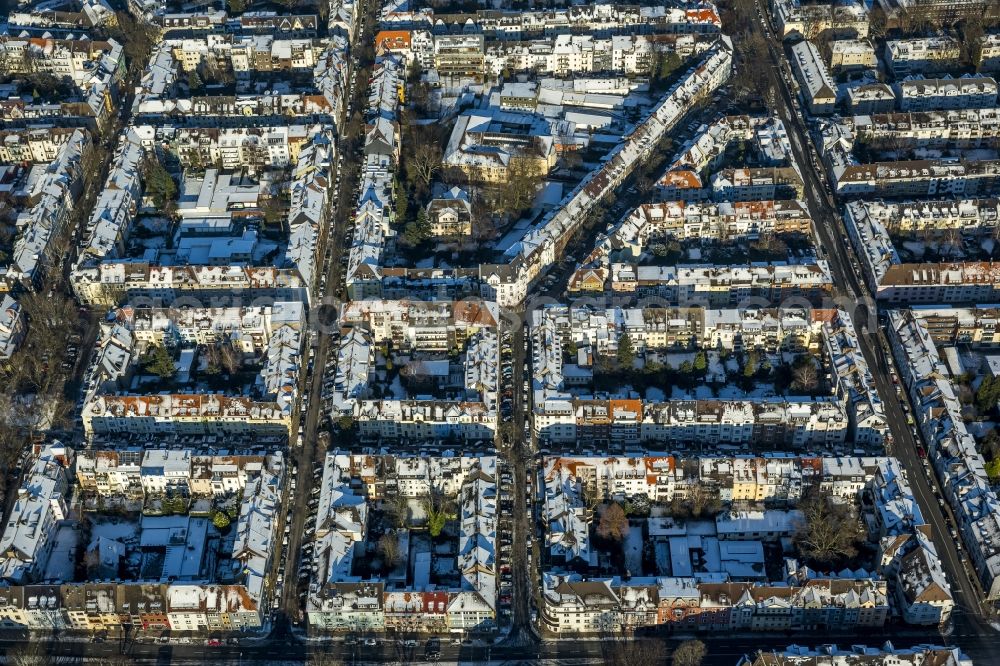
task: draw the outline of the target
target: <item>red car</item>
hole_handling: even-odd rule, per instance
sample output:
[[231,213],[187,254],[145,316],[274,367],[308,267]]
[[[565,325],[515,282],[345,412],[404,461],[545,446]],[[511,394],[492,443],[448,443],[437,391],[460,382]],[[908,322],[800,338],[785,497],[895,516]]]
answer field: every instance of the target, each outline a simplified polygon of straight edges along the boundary
[[216,647],[221,646],[222,642],[218,639],[214,638],[213,639],[209,639],[205,642],[207,646]]

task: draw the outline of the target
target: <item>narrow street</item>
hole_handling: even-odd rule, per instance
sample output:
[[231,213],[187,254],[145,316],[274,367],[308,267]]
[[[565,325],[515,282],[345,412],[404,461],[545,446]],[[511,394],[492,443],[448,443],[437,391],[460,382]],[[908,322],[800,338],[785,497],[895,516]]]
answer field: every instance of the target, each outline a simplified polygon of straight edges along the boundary
[[533,530],[533,513],[535,502],[531,502],[530,512],[527,503],[527,474],[535,474],[530,437],[525,437],[525,424],[529,423],[530,405],[523,400],[524,364],[527,358],[528,341],[525,337],[522,318],[514,315],[511,328],[512,338],[513,371],[512,380],[514,403],[512,425],[513,438],[501,453],[507,457],[514,475],[513,508],[513,541],[511,561],[513,597],[511,609],[511,630],[508,642],[513,645],[525,643],[532,640],[530,611],[533,594],[533,578],[538,562],[533,560],[530,566],[527,560],[528,547],[527,541]]
[[[337,298],[343,279],[340,259],[343,253],[348,224],[354,212],[354,190],[359,174],[352,155],[344,155],[339,169],[340,185],[331,195],[327,231],[317,253],[324,264],[313,290],[317,294],[321,273],[326,275],[326,292],[314,299],[310,321],[310,341],[315,347],[312,372],[302,380],[303,395],[309,398],[308,409],[299,422],[303,430],[302,447],[290,446],[290,450],[298,470],[296,489],[294,494],[286,484],[287,495],[282,505],[291,511],[291,519],[284,571],[284,584],[281,603],[276,620],[274,636],[285,635],[289,623],[301,620],[300,586],[296,582],[310,512],[307,507],[311,491],[322,479],[313,475],[314,465],[322,462],[326,451],[318,443],[323,404],[320,398],[326,365],[331,353],[332,340],[323,320],[338,316]],[[352,62],[350,76],[355,76],[348,95],[355,108],[360,108],[367,94],[366,75],[373,63]],[[354,43],[359,44],[372,39],[375,3],[370,0],[360,2],[361,20]],[[338,160],[342,150],[360,140],[360,136],[340,134],[338,140]],[[344,114],[337,131],[349,127]],[[356,133],[363,133],[364,125],[356,127]]]
[[[837,207],[826,185],[826,175],[814,160],[815,153],[805,122],[793,103],[793,94],[784,78],[792,75],[779,51],[780,41],[770,27],[769,14],[763,0],[755,2],[757,15],[748,22],[754,30],[763,30],[770,61],[763,64],[778,92],[775,111],[785,124],[805,185],[805,193],[818,238],[829,262],[837,293],[841,300],[837,305],[851,314],[863,354],[873,374],[878,392],[882,398],[893,441],[886,446],[887,452],[900,460],[924,517],[933,527],[935,545],[955,595],[956,607],[953,617],[954,633],[978,639],[995,633],[983,620],[977,581],[969,575],[950,536],[945,516],[935,497],[936,481],[931,480],[925,472],[923,462],[917,454],[917,442],[911,432],[891,380],[892,362],[883,349],[884,333],[877,319],[876,305],[866,286],[852,266],[852,254]],[[969,647],[969,639],[965,639],[962,647]]]

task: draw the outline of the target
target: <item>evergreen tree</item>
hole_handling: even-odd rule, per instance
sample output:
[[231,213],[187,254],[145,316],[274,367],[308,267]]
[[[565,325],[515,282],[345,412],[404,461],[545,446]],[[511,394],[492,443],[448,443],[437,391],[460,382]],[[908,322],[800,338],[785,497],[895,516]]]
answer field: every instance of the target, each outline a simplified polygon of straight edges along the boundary
[[632,341],[628,333],[623,333],[619,339],[617,353],[617,360],[620,365],[627,368],[631,368],[635,358],[635,353]]
[[164,347],[158,345],[151,348],[146,356],[145,369],[149,372],[165,379],[172,377],[176,374],[176,366],[173,358],[169,351]]

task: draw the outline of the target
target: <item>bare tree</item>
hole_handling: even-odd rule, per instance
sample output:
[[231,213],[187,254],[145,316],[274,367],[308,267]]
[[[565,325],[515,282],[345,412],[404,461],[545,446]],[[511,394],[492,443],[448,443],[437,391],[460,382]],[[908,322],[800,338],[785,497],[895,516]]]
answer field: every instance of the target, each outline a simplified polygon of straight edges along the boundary
[[705,645],[702,641],[695,639],[682,642],[674,651],[673,656],[673,666],[700,666],[702,662],[707,654],[707,650]]
[[6,662],[12,666],[48,666],[54,662],[49,655],[47,647],[41,642],[36,640],[26,641],[14,647],[8,649],[6,653]]
[[418,185],[424,190],[429,187],[435,175],[441,168],[442,151],[439,143],[431,140],[421,140],[414,147],[406,164],[407,171]]
[[823,566],[831,566],[853,557],[858,553],[857,546],[863,535],[861,524],[849,503],[837,503],[827,496],[812,491],[799,505],[804,519],[794,537],[794,541],[800,555],[807,560]]
[[617,640],[608,643],[608,649],[605,656],[607,663],[613,666],[660,666],[666,663],[666,650],[662,641],[655,639],[639,639],[629,635],[623,635]]
[[220,344],[220,360],[227,373],[231,375],[235,374],[240,368],[242,364],[242,351],[236,348],[234,341],[229,337]]
[[601,503],[604,497],[594,483],[581,482],[581,497],[586,507],[591,511],[595,510]]
[[799,364],[793,369],[793,385],[797,390],[808,393],[816,389],[818,382],[818,374],[814,363],[810,360]]
[[309,657],[307,662],[308,666],[342,666],[344,661],[332,654],[324,652],[314,652]]
[[520,215],[533,201],[543,177],[536,160],[531,157],[528,150],[511,157],[507,167],[505,181],[498,193],[495,204],[497,209],[509,215]]
[[599,522],[597,528],[597,534],[603,538],[615,541],[623,541],[629,532],[630,528],[628,519],[621,505],[617,503],[611,503],[605,507],[601,512]]
[[397,493],[383,500],[383,509],[396,528],[402,528],[406,526],[409,518],[409,510],[407,498],[401,494]]
[[690,513],[693,518],[699,518],[703,516],[713,516],[721,510],[722,505],[718,489],[716,486],[698,483],[691,486],[688,493],[687,503]]
[[396,532],[391,531],[382,535],[377,544],[377,550],[382,560],[384,567],[391,570],[399,563],[401,555],[400,545]]

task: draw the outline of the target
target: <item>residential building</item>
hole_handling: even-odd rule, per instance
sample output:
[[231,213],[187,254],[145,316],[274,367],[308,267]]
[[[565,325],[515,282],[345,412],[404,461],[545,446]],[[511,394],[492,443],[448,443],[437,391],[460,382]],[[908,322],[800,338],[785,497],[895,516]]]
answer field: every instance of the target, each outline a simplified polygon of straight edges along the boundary
[[795,73],[809,109],[813,114],[820,115],[833,113],[837,100],[837,85],[830,75],[817,47],[811,41],[803,41],[791,46],[792,60]]
[[431,228],[431,234],[436,237],[466,237],[472,235],[472,205],[466,192],[460,188],[455,187],[431,199],[427,206],[427,214]]
[[877,65],[877,59],[873,46],[869,40],[835,40],[829,44],[829,68],[833,72],[874,69]]
[[66,497],[68,486],[67,468],[72,464],[73,451],[57,442],[41,450],[26,470],[22,486],[18,489],[15,501],[6,525],[0,538],[0,577],[8,583],[16,585],[33,582],[43,578],[49,558],[52,552],[60,522],[68,517]]
[[947,71],[957,66],[960,55],[960,47],[958,41],[951,37],[934,37],[887,41],[884,53],[885,62],[898,80],[912,73],[927,73]]
[[932,663],[944,666],[972,666],[972,661],[959,648],[930,645],[919,645],[907,648],[896,648],[889,642],[882,647],[869,647],[862,645],[854,645],[846,650],[832,644],[814,648],[793,645],[781,650],[759,652],[754,656],[744,656],[737,666],[810,666],[821,663],[831,666],[847,666],[860,663],[876,666],[921,666]]
[[900,110],[905,111],[927,111],[957,109],[991,108],[997,105],[998,86],[994,77],[966,75],[959,78],[945,77],[931,79],[918,75],[911,75],[896,83],[895,88]]
[[19,302],[14,299],[7,294],[3,294],[0,300],[0,364],[6,364],[21,345],[27,330],[27,319]]

